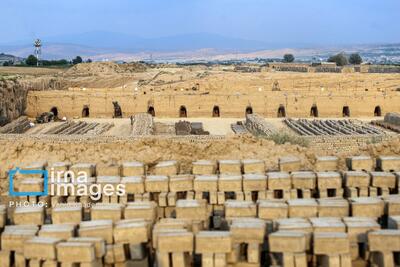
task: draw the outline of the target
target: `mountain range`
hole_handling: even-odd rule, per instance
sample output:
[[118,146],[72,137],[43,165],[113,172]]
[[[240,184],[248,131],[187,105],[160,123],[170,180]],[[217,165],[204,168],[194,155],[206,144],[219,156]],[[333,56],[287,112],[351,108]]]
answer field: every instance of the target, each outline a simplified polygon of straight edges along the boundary
[[[121,33],[95,31],[78,34],[51,36],[42,38],[42,59],[71,59],[78,55],[95,60],[121,60],[125,61],[142,60],[206,60],[221,59],[219,60],[261,57],[282,57],[284,53],[292,53],[299,57],[305,57],[322,56],[346,50],[370,52],[368,50],[381,51],[382,45],[360,45],[338,46],[316,45],[296,43],[271,43],[255,40],[250,40],[207,33],[198,33],[152,38],[145,38]],[[12,42],[0,43],[0,53],[8,53],[22,58],[34,53],[33,40],[22,40]],[[399,51],[400,45],[394,45],[395,56]],[[393,51],[393,46],[385,46],[385,50]]]

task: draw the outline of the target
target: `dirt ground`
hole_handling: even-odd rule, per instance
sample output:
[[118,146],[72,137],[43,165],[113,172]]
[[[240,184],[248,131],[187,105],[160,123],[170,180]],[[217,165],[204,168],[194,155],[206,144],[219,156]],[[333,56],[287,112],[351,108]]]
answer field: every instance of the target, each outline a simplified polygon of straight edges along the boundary
[[189,91],[195,89],[205,92],[222,93],[248,93],[271,89],[276,83],[281,91],[298,91],[298,92],[314,90],[323,91],[343,91],[366,90],[371,91],[400,90],[400,74],[341,73],[312,73],[276,72],[272,70],[252,73],[246,73],[234,72],[230,66],[186,66],[168,65],[146,66],[138,63],[118,64],[107,62],[101,63],[86,63],[77,65],[67,69],[12,67],[0,67],[0,75],[20,75],[27,82],[35,82],[39,77],[43,80],[49,80],[53,83],[58,83],[61,90],[71,87],[104,88],[126,88],[130,90],[137,89],[150,92],[175,91]]

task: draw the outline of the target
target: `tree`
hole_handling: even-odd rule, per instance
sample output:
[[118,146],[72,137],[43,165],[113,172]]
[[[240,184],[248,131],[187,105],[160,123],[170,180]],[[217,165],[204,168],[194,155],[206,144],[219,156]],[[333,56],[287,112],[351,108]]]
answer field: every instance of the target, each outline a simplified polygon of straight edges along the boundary
[[294,58],[293,54],[285,54],[283,58],[283,62],[290,63],[294,61],[295,60],[295,56]]
[[76,58],[72,60],[72,62],[74,65],[77,64],[84,62],[83,61],[81,57],[79,56],[76,57]]
[[337,66],[344,66],[348,64],[348,60],[345,54],[343,53],[339,53],[339,54],[329,57],[328,62],[335,62]]
[[38,62],[37,58],[33,55],[29,55],[25,62],[26,62],[27,65],[32,66],[36,66]]
[[92,63],[92,59],[88,58],[90,59],[87,59],[86,63]]
[[5,61],[3,64],[3,66],[12,66],[13,64],[14,63],[10,60],[11,61]]
[[351,64],[358,65],[362,63],[363,61],[361,57],[358,53],[354,53],[350,55],[349,59],[349,63]]

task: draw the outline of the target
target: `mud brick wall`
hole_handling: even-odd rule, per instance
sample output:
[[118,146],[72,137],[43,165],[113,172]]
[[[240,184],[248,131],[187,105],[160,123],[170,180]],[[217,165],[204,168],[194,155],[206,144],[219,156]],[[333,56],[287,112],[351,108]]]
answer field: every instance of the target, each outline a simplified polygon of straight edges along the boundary
[[328,151],[336,152],[339,151],[344,152],[348,152],[353,151],[357,149],[366,147],[369,144],[374,143],[378,143],[390,140],[397,136],[375,136],[368,135],[364,136],[323,136],[303,137],[311,142],[309,142],[311,148],[317,148],[322,146]]
[[371,73],[400,73],[400,66],[371,66],[368,68],[368,72]]
[[24,114],[26,109],[27,95],[27,90],[22,86],[16,80],[10,79],[0,79],[0,121],[10,121],[15,119]]
[[277,118],[279,107],[283,106],[287,117],[310,117],[310,109],[316,104],[319,117],[342,117],[343,107],[347,106],[351,111],[351,116],[373,116],[375,107],[379,106],[384,114],[390,112],[400,112],[400,95],[396,92],[389,91],[385,92],[367,91],[328,91],[315,90],[298,92],[294,91],[259,91],[248,94],[220,94],[180,93],[170,94],[166,93],[148,94],[136,94],[130,91],[102,89],[88,89],[84,90],[74,90],[28,91],[27,116],[34,117],[43,112],[49,112],[53,107],[57,107],[59,117],[73,117],[82,115],[82,111],[85,106],[90,107],[90,117],[112,117],[114,111],[112,102],[117,100],[120,105],[125,118],[134,114],[146,112],[152,107],[156,117],[179,117],[181,108],[185,107],[188,117],[213,117],[213,108],[218,107],[222,118],[244,118],[247,108],[251,107],[253,112],[265,117]]

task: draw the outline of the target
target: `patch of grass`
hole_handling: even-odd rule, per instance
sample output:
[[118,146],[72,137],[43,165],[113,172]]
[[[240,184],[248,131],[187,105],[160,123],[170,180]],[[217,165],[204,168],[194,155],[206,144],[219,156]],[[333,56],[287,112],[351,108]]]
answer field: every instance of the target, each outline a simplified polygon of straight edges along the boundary
[[382,137],[374,136],[373,137],[365,143],[370,144],[376,144],[382,142]]
[[309,140],[306,139],[302,137],[293,135],[286,132],[277,132],[265,137],[266,139],[274,141],[277,144],[282,144],[289,143],[295,145],[299,145],[304,147],[308,147],[309,145]]

